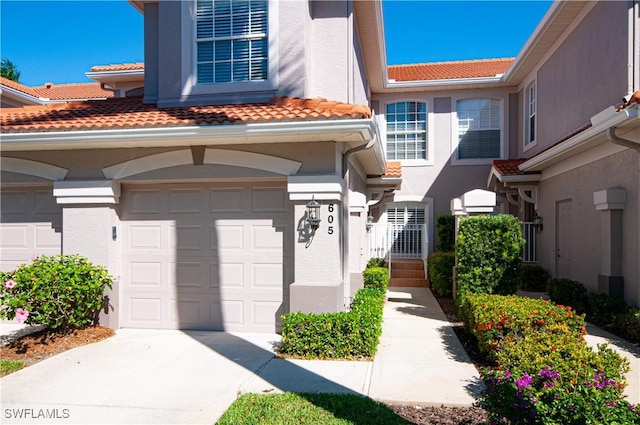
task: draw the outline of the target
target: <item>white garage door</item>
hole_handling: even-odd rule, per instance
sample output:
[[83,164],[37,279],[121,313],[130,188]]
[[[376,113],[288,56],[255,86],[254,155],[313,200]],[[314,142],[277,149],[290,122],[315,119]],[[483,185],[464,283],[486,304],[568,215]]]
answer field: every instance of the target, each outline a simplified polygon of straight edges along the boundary
[[50,186],[40,188],[21,188],[3,189],[0,193],[0,270],[7,271],[15,269],[19,264],[30,261],[35,255],[56,255],[61,253],[62,209],[56,202]]
[[121,243],[123,258],[121,282],[121,319],[123,327],[271,332],[278,330],[280,315],[284,313],[285,289],[292,280],[293,216],[285,185],[278,182],[247,184],[193,184],[137,185],[125,186],[121,202]]

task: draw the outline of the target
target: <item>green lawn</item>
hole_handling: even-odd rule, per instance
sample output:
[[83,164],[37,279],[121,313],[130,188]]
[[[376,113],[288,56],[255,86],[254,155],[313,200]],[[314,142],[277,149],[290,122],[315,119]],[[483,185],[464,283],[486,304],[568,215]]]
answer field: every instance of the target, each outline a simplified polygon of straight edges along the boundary
[[0,376],[4,376],[11,373],[21,369],[24,367],[24,363],[20,361],[8,360],[4,359],[0,359]]
[[221,425],[314,425],[378,425],[410,424],[406,420],[396,414],[388,407],[369,398],[351,394],[303,394],[285,393],[264,395],[258,394],[244,394],[233,403],[216,424]]

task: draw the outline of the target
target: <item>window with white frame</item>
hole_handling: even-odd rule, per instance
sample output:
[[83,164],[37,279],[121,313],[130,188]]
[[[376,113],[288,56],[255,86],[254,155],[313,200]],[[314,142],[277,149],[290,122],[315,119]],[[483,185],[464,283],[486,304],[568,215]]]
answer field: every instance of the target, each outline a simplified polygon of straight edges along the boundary
[[485,159],[500,158],[501,154],[501,101],[494,99],[466,99],[457,101],[457,114],[458,136],[457,159]]
[[525,126],[526,130],[525,139],[525,146],[535,141],[536,137],[536,114],[537,110],[536,91],[536,85],[535,81],[530,85],[529,85],[526,91],[526,116],[525,118],[526,122]]
[[268,0],[196,0],[196,37],[197,83],[224,83],[254,81],[265,81],[268,77]]
[[394,160],[427,159],[427,103],[411,101],[404,101],[386,105],[386,122],[387,126],[386,133],[387,140],[386,144],[387,150],[387,160]]
[[413,202],[408,202],[404,203],[397,203],[388,205],[386,210],[387,216],[387,223],[395,225],[419,225],[425,223],[425,207],[421,204]]

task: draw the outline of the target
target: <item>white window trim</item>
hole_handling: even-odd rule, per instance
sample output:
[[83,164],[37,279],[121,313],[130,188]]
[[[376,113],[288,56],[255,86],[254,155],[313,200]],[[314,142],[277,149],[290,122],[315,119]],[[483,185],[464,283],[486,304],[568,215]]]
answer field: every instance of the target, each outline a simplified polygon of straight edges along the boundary
[[182,61],[182,96],[196,95],[241,93],[277,90],[279,80],[278,76],[279,70],[279,44],[278,40],[280,35],[279,26],[279,0],[268,0],[268,79],[260,81],[254,81],[223,83],[197,83],[197,52],[195,14],[196,0],[182,2],[182,50],[183,54]]
[[[378,116],[380,120],[380,128],[385,130],[380,132],[382,137],[384,156],[386,161],[399,161],[403,167],[434,166],[434,135],[433,122],[432,99],[406,98],[401,98],[388,101],[382,103],[381,111]],[[386,118],[387,105],[388,105],[400,102],[417,102],[426,104],[426,138],[427,136],[426,145],[426,159],[387,159],[387,116]]]
[[[523,140],[523,152],[525,152],[537,145],[538,133],[538,104],[537,85],[537,81],[535,78],[525,86],[524,95],[524,104],[523,111],[524,109],[523,124],[524,131]],[[535,136],[533,140],[529,141],[529,124],[530,114],[529,109],[530,99],[529,92],[532,86],[534,90],[535,102],[535,124],[534,132]]]
[[[493,95],[481,96],[466,96],[452,97],[451,114],[451,132],[452,136],[451,145],[451,165],[490,165],[494,159],[505,159],[508,155],[508,149],[505,142],[505,135],[508,131],[506,124],[505,109],[506,111],[505,98]],[[500,143],[500,156],[497,158],[457,159],[457,151],[460,135],[458,131],[458,125],[457,102],[461,100],[470,100],[473,99],[488,99],[500,101],[501,114],[500,121],[501,126]]]

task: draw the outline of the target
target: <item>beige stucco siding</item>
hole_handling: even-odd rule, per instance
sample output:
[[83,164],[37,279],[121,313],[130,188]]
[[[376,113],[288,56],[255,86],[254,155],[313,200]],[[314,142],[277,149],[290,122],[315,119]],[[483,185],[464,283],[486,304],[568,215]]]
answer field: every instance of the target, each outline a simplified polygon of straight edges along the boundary
[[541,264],[556,276],[557,247],[556,242],[557,233],[556,206],[559,201],[571,200],[570,223],[571,227],[570,253],[566,252],[571,262],[570,273],[564,277],[582,282],[590,291],[597,291],[597,277],[601,270],[602,255],[601,250],[602,212],[596,211],[593,198],[594,192],[616,187],[624,188],[626,192],[626,201],[623,212],[623,268],[625,299],[631,304],[640,305],[640,268],[638,259],[640,224],[639,197],[640,191],[640,158],[638,152],[628,149],[618,153],[542,181],[539,188],[540,199],[538,212],[544,221],[544,230],[538,237],[538,258]]

